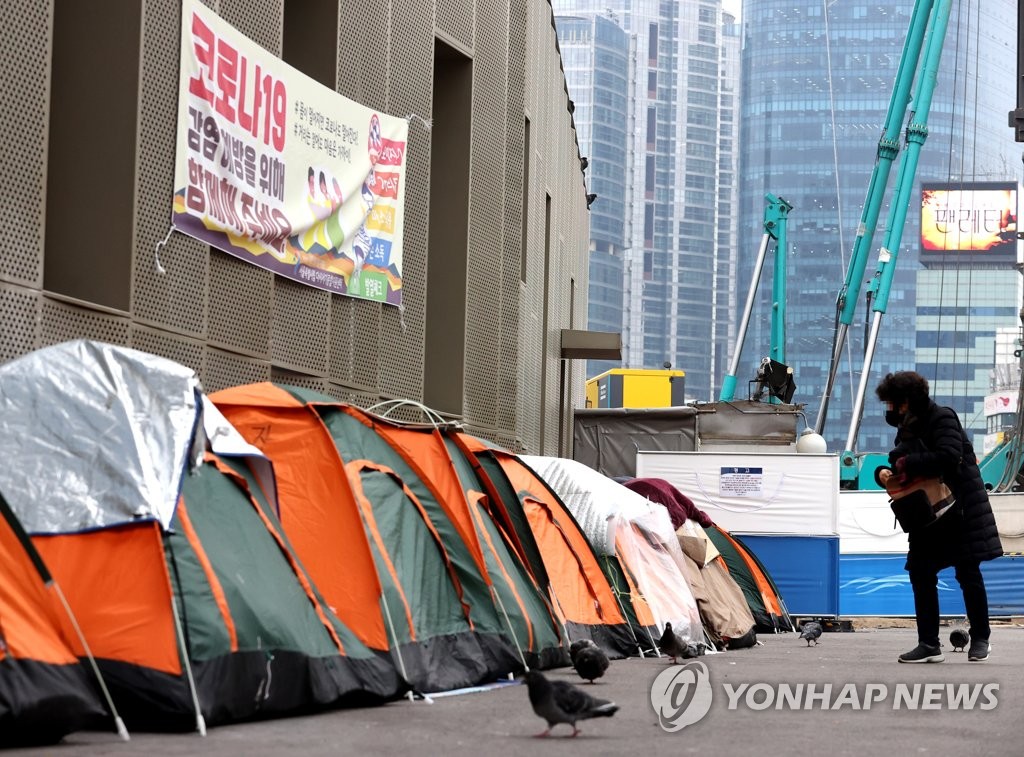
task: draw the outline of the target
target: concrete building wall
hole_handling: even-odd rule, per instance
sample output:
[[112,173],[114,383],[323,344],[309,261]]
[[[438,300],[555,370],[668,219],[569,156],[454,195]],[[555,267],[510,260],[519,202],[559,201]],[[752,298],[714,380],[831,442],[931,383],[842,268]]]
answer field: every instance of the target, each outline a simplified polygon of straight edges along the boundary
[[[178,87],[179,1],[31,0],[12,7],[0,37],[0,132],[7,150],[0,166],[4,243],[0,249],[0,363],[53,342],[89,338],[126,345],[194,367],[207,391],[250,382],[272,380],[307,387],[365,407],[389,398],[428,402],[448,380],[455,384],[446,414],[464,421],[471,431],[513,448],[548,454],[565,453],[566,408],[583,403],[583,367],[560,359],[560,329],[586,326],[587,218],[579,151],[548,0],[224,0],[206,3],[242,33],[343,96],[395,116],[419,116],[410,121],[401,309],[305,287],[170,230]],[[453,70],[466,87],[468,134],[466,170],[457,176],[431,160],[435,134],[447,126],[434,112],[437,70]],[[464,301],[431,310],[429,271],[451,255],[465,255]],[[465,250],[430,249],[431,226],[450,217],[466,225]],[[428,344],[448,331],[456,336],[452,373],[442,364],[428,365]],[[465,198],[464,213],[451,215],[449,193],[430,189],[447,183]],[[428,319],[429,312],[444,314],[441,325]]]

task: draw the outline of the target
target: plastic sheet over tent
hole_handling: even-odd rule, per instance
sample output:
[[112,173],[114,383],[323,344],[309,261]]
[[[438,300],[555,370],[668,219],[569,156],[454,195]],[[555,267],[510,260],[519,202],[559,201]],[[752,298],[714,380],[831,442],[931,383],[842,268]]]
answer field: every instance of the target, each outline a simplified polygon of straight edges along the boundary
[[697,508],[687,496],[663,479],[637,478],[624,482],[624,486],[664,506],[669,514],[686,561],[684,567],[689,584],[697,602],[705,630],[716,646],[734,649],[748,647],[756,643],[755,622],[742,590],[731,576],[717,549],[704,531],[702,524],[713,525],[708,515]]
[[621,562],[633,592],[634,607],[640,615],[646,607],[658,630],[670,621],[675,631],[685,639],[703,639],[703,631],[696,602],[685,576],[683,555],[666,510],[580,463],[562,458],[531,456],[522,456],[523,461],[544,478],[571,511],[598,552],[615,554]]
[[[200,382],[192,369],[143,352],[87,340],[77,340],[42,349],[0,366],[0,458],[8,463],[0,467],[0,490],[32,503],[31,508],[17,508],[22,524],[28,533],[82,530],[153,517],[167,528],[176,505],[182,474],[201,455],[205,440],[200,426],[201,406]],[[57,475],[61,485],[52,486]]]

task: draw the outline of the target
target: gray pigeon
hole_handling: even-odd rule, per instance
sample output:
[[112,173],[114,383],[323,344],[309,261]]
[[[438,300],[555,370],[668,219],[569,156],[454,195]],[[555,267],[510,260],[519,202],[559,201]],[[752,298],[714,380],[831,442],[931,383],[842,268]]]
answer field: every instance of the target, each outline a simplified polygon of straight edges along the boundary
[[609,701],[592,697],[581,689],[561,680],[550,681],[538,671],[532,670],[525,675],[530,702],[535,713],[547,722],[548,728],[536,736],[547,737],[554,726],[560,723],[570,724],[573,728],[572,736],[575,737],[580,731],[576,724],[579,721],[599,717],[610,717],[619,709],[618,705]]
[[954,652],[962,652],[970,643],[970,638],[968,632],[961,628],[957,628],[950,632],[949,640]]
[[663,654],[671,657],[673,664],[677,662],[677,658],[686,658],[686,643],[673,631],[671,623],[666,622],[662,636],[658,641],[658,646]]
[[818,643],[818,639],[821,635],[823,631],[821,624],[815,621],[809,621],[802,624],[801,629],[800,638],[807,640],[807,646],[810,647],[812,640],[816,646]]
[[590,647],[596,648],[597,646],[595,642],[588,638],[582,638],[575,641],[570,645],[569,652],[571,662],[575,667],[576,658],[579,652],[585,648]]
[[593,683],[595,679],[602,677],[609,666],[609,659],[603,651],[595,645],[591,647],[585,647],[577,653],[574,665],[576,672],[584,679]]
[[682,655],[684,659],[691,659],[704,655],[707,647],[702,643],[690,642],[686,644]]

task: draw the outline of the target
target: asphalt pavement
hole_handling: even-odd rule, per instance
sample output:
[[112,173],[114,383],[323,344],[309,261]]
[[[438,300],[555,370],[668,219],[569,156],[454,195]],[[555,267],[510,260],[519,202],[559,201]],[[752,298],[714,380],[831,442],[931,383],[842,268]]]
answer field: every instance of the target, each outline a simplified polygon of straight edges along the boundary
[[512,681],[488,690],[432,698],[433,702],[403,700],[380,707],[341,710],[315,715],[210,728],[207,735],[134,733],[127,744],[109,733],[83,732],[70,735],[57,747],[11,751],[3,755],[244,755],[442,755],[446,757],[505,755],[700,755],[720,757],[773,754],[791,757],[899,755],[1024,755],[1024,625],[1007,623],[994,625],[990,660],[969,663],[966,653],[949,649],[949,627],[943,627],[944,663],[899,665],[896,657],[917,643],[913,628],[860,628],[852,633],[825,632],[816,646],[809,646],[795,634],[760,635],[760,646],[672,663],[666,658],[614,660],[604,677],[592,685],[582,682],[570,668],[548,671],[548,677],[577,683],[591,695],[615,701],[621,709],[612,717],[580,722],[581,734],[572,739],[570,726],[558,725],[549,738],[535,738],[546,726],[532,711],[525,686]]

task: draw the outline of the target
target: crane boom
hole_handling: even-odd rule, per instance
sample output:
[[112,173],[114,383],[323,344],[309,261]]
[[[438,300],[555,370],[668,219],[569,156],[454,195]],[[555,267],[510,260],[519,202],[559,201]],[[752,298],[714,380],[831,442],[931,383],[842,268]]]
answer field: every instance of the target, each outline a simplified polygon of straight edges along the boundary
[[[841,480],[848,484],[857,480],[858,474],[854,453],[873,355],[880,329],[881,317],[885,312],[921,149],[928,135],[927,122],[951,8],[951,0],[916,0],[902,54],[878,151],[846,278],[837,299],[838,325],[829,368],[815,429],[818,434],[823,432],[827,417],[828,406],[849,328],[853,321],[870,250],[894,159],[900,155],[896,184],[890,205],[885,240],[879,249],[876,268],[868,288],[873,314],[845,450],[841,457]],[[898,133],[906,120],[906,148],[900,153]],[[907,119],[913,88],[917,91],[915,106]]]

